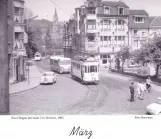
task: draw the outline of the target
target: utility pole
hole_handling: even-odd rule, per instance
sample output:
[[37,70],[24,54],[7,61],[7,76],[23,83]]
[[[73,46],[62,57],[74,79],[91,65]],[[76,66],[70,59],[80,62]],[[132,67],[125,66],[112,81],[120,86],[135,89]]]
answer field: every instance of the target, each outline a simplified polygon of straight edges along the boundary
[[0,0],[0,114],[7,115],[5,114],[9,114],[9,75],[8,58],[8,36],[7,31],[8,33],[7,20],[7,8],[8,0]]

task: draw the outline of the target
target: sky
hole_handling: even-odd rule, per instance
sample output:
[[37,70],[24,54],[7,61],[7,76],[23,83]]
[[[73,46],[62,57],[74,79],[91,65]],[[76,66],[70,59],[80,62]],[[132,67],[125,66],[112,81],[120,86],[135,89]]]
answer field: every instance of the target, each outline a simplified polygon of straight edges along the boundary
[[[38,18],[36,19],[46,19],[52,21],[54,16],[55,8],[56,7],[59,20],[60,21],[67,21],[71,17],[74,12],[75,8],[80,6],[85,3],[83,2],[86,0],[25,0],[25,6],[29,9],[35,14],[33,15],[38,15]],[[121,0],[123,1],[128,5],[130,9],[142,9],[146,10],[149,14],[151,16],[161,16],[161,0]],[[120,1],[118,0],[102,0],[105,1]],[[54,3],[50,2],[53,1]],[[56,5],[54,4],[55,2],[56,4]]]

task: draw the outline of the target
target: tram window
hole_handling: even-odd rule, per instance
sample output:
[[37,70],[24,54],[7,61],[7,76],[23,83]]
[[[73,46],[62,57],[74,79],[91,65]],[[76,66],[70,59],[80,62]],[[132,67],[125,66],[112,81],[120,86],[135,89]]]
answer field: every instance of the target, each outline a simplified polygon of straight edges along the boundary
[[89,67],[85,66],[85,73],[87,73],[87,68]]
[[97,66],[90,66],[90,72],[97,72]]

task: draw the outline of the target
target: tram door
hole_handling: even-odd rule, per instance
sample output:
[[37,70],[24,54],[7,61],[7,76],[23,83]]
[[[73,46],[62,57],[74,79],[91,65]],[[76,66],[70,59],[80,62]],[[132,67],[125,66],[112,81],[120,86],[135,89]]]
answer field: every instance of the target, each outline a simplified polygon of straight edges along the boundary
[[85,66],[81,65],[81,79],[83,80],[84,73],[85,69],[84,71],[84,67]]

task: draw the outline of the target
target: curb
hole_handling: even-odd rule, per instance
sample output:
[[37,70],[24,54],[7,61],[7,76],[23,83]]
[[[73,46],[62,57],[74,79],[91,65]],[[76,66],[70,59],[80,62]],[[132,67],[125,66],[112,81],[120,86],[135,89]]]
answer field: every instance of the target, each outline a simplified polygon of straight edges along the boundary
[[24,90],[12,93],[13,94],[8,94],[11,96],[21,93],[26,92],[24,91],[29,91],[33,89],[35,89],[41,85],[39,84],[29,89]]
[[[132,77],[140,79],[144,80],[143,79],[135,76],[135,74],[133,75],[129,75],[123,74],[113,71],[110,72],[116,74],[127,77]],[[152,81],[153,83],[159,86],[161,86],[161,84],[158,82]]]

